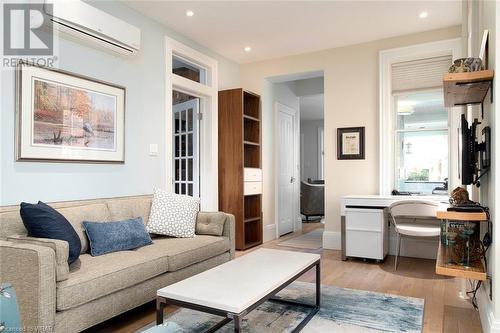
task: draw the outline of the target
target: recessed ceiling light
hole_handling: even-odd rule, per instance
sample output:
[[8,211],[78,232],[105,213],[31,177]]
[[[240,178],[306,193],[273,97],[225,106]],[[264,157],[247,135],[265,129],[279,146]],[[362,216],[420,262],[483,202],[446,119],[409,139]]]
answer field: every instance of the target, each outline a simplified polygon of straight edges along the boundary
[[251,47],[249,46],[245,46],[244,49],[245,52],[250,52],[251,51]]
[[424,11],[419,14],[419,18],[424,19],[422,18],[426,18],[428,17],[428,13],[425,11]]
[[194,12],[191,10],[187,10],[186,13],[187,16],[190,17],[194,16]]

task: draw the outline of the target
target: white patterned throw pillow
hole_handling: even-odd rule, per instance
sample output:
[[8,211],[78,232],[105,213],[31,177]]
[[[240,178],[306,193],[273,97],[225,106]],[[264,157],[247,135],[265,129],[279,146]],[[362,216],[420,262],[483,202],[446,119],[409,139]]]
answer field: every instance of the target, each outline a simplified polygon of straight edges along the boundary
[[195,228],[197,215],[199,208],[200,200],[186,195],[181,195],[164,191],[159,189],[155,189],[147,228],[148,233],[171,236],[181,238],[189,238],[195,236]]

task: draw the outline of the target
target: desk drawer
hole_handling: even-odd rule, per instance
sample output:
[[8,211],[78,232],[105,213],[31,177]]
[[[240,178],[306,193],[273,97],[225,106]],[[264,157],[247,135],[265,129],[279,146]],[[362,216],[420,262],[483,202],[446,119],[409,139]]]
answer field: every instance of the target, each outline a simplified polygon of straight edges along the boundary
[[262,170],[257,168],[244,168],[244,181],[247,182],[261,182],[262,180]]
[[244,195],[250,195],[261,194],[262,192],[262,182],[244,182]]
[[351,257],[366,258],[370,259],[383,260],[385,256],[384,245],[384,236],[382,232],[360,231],[350,230],[346,230],[346,256]]
[[350,208],[345,209],[346,219],[346,230],[364,231],[381,232],[384,230],[384,211],[381,209],[372,209]]

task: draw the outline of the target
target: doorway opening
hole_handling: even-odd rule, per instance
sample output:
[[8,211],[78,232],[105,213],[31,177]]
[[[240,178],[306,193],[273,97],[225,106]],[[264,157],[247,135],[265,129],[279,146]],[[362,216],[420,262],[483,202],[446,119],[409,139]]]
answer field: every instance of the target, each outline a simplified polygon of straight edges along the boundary
[[322,72],[315,72],[268,79],[271,83],[272,98],[274,103],[275,163],[276,238],[284,237],[288,246],[293,246],[293,241],[288,234],[293,233],[294,237],[307,237],[307,242],[297,241],[297,247],[310,246],[317,243],[321,248],[324,210],[324,81]]

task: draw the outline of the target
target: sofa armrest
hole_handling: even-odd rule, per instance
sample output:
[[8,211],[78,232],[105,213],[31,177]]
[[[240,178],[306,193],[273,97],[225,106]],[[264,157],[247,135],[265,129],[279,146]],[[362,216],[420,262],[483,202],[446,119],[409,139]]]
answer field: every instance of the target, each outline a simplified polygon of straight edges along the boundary
[[62,281],[67,279],[69,274],[69,266],[68,262],[69,252],[69,245],[67,241],[55,239],[41,238],[31,237],[24,235],[12,235],[7,238],[8,241],[17,242],[31,244],[39,246],[43,246],[48,247],[53,249],[55,253],[56,265],[56,281]]
[[235,256],[235,216],[231,214],[226,213],[227,217],[224,224],[223,231],[223,236],[228,237],[231,243],[231,251],[230,249],[231,258],[232,260]]
[[17,296],[21,320],[23,327],[23,331],[39,331],[43,329],[48,332],[54,330],[56,307],[56,283],[55,274],[56,268],[55,251],[47,246],[41,246],[24,243],[12,242],[4,240],[0,240],[0,282],[5,283],[11,283],[15,289]]

